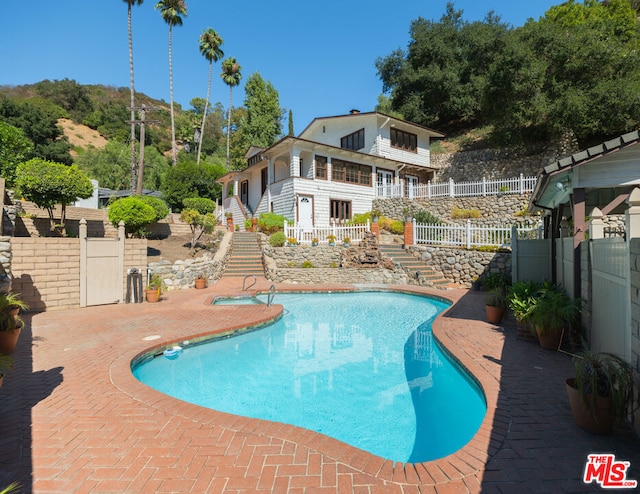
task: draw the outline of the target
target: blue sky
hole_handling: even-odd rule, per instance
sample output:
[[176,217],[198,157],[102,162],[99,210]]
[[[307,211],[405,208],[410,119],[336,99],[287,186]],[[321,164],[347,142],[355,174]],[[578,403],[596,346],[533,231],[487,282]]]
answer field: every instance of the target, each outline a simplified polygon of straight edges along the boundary
[[[445,11],[447,0],[411,0],[398,4],[385,0],[325,0],[318,2],[283,0],[275,2],[187,0],[188,14],[173,32],[174,100],[186,109],[193,97],[206,97],[208,62],[198,51],[198,39],[203,30],[210,27],[216,30],[224,40],[222,47],[225,57],[234,56],[242,66],[243,82],[233,91],[234,106],[242,105],[244,98],[244,80],[256,71],[279,91],[280,105],[286,109],[284,127],[286,132],[288,109],[292,110],[296,133],[301,132],[314,118],[343,114],[353,108],[372,112],[382,89],[374,64],[376,58],[408,45],[410,22],[419,17],[438,21]],[[83,84],[98,84],[129,88],[129,75],[127,34],[127,4],[121,0],[67,0],[61,2],[31,0],[14,3],[0,32],[0,85],[16,85],[68,78]],[[132,9],[135,88],[151,97],[169,101],[168,63],[168,28],[154,7],[157,0],[148,0]],[[480,20],[491,10],[512,26],[521,26],[529,18],[539,19],[550,6],[560,4],[563,0],[458,0],[453,3],[467,21]],[[220,62],[215,64],[211,100],[228,104],[229,92],[219,77]]]

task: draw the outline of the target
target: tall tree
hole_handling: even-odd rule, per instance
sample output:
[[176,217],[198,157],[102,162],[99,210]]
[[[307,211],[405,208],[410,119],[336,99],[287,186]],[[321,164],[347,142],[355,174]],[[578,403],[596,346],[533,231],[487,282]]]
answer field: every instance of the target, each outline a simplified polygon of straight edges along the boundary
[[224,54],[220,47],[223,43],[222,39],[215,30],[209,28],[204,30],[199,39],[199,48],[200,52],[209,62],[209,67],[207,93],[198,143],[197,164],[200,164],[201,151],[204,134],[205,121],[207,116],[208,106],[210,98],[212,79],[213,62],[217,62]]
[[239,65],[234,57],[230,57],[222,62],[222,70],[221,77],[225,84],[229,85],[230,92],[229,107],[227,113],[227,135],[226,158],[226,167],[229,171],[230,161],[230,144],[231,122],[232,98],[232,89],[239,84],[242,77],[240,70],[241,70],[241,66]]
[[172,157],[174,167],[177,162],[177,151],[175,133],[174,107],[173,96],[172,58],[172,34],[173,26],[181,26],[183,22],[181,16],[187,16],[187,5],[185,0],[159,0],[155,6],[155,10],[160,10],[161,16],[168,26],[168,40],[169,62],[170,107],[171,115],[172,147]]
[[132,192],[136,189],[137,181],[137,177],[136,176],[138,172],[136,164],[136,157],[135,142],[136,138],[135,109],[134,72],[133,53],[132,30],[132,6],[142,4],[144,0],[123,0],[128,6],[128,39],[129,59],[130,81],[130,110],[131,130],[130,137],[131,153],[130,176],[130,187]]
[[294,127],[292,110],[290,108],[288,116],[288,135],[290,136],[294,136],[295,132],[294,131]]
[[243,123],[243,130],[250,145],[265,147],[271,146],[280,138],[282,131],[282,120],[283,110],[279,104],[279,96],[277,91],[270,82],[264,80],[258,72],[250,75],[245,86],[245,106],[247,110],[246,119]]

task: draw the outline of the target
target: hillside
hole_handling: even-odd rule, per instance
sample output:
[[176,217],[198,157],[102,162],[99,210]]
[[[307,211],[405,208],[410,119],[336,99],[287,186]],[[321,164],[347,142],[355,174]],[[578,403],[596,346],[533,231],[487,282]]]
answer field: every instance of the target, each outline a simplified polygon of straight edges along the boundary
[[[92,129],[86,125],[74,123],[72,120],[63,118],[58,120],[58,124],[62,129],[64,134],[75,149],[80,148],[85,150],[93,148],[100,149],[104,147],[108,141],[96,130]],[[78,154],[74,149],[71,153],[74,158]]]

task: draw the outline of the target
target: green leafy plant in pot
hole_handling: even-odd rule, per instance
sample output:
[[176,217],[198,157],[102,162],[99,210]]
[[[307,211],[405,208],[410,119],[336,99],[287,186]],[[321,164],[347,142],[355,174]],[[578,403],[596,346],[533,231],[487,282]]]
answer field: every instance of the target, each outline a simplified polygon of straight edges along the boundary
[[632,418],[633,410],[634,378],[631,366],[623,358],[611,353],[587,351],[574,355],[572,363],[574,368],[575,377],[566,379],[566,387],[574,420],[582,428],[596,434],[608,434],[615,423],[621,423]]
[[0,353],[5,354],[11,354],[14,350],[18,340],[19,335],[23,326],[23,322],[19,315],[20,310],[27,310],[29,307],[20,297],[19,293],[6,292],[8,293],[0,293]]
[[515,317],[518,329],[518,335],[521,336],[532,334],[531,330],[529,326],[530,322],[530,313],[532,308],[536,301],[535,297],[538,292],[542,288],[542,284],[531,280],[526,281],[519,281],[510,286],[507,293],[507,305]]
[[582,299],[572,299],[563,287],[554,284],[545,283],[535,296],[527,316],[533,324],[540,344],[545,349],[556,349],[560,347],[565,329],[578,320],[581,310]]
[[159,273],[153,273],[150,277],[149,281],[146,288],[146,296],[147,302],[151,303],[158,302],[162,294],[166,291],[167,287]]
[[510,280],[508,276],[503,273],[491,273],[482,278],[481,283],[484,290],[488,290],[489,294],[486,301],[486,314],[488,323],[499,324],[503,318],[507,308],[507,291],[510,284]]

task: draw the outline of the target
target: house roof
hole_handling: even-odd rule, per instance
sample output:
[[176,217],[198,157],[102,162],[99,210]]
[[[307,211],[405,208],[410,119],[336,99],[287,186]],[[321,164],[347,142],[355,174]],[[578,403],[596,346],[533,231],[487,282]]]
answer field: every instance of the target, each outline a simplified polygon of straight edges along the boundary
[[369,118],[373,115],[383,119],[398,124],[421,131],[426,131],[429,135],[431,137],[443,138],[445,135],[433,129],[388,115],[380,112],[364,112],[352,111],[351,113],[343,115],[323,117],[315,118],[299,135],[299,137],[303,137],[308,132],[313,130],[320,125],[330,120],[353,119],[358,119]]
[[587,192],[587,208],[604,206],[622,194],[628,194],[634,186],[640,185],[640,134],[637,130],[623,135],[556,161],[544,167],[538,175],[538,179],[530,200],[529,210],[533,212],[543,210],[552,210],[570,201],[574,189],[582,188]]

